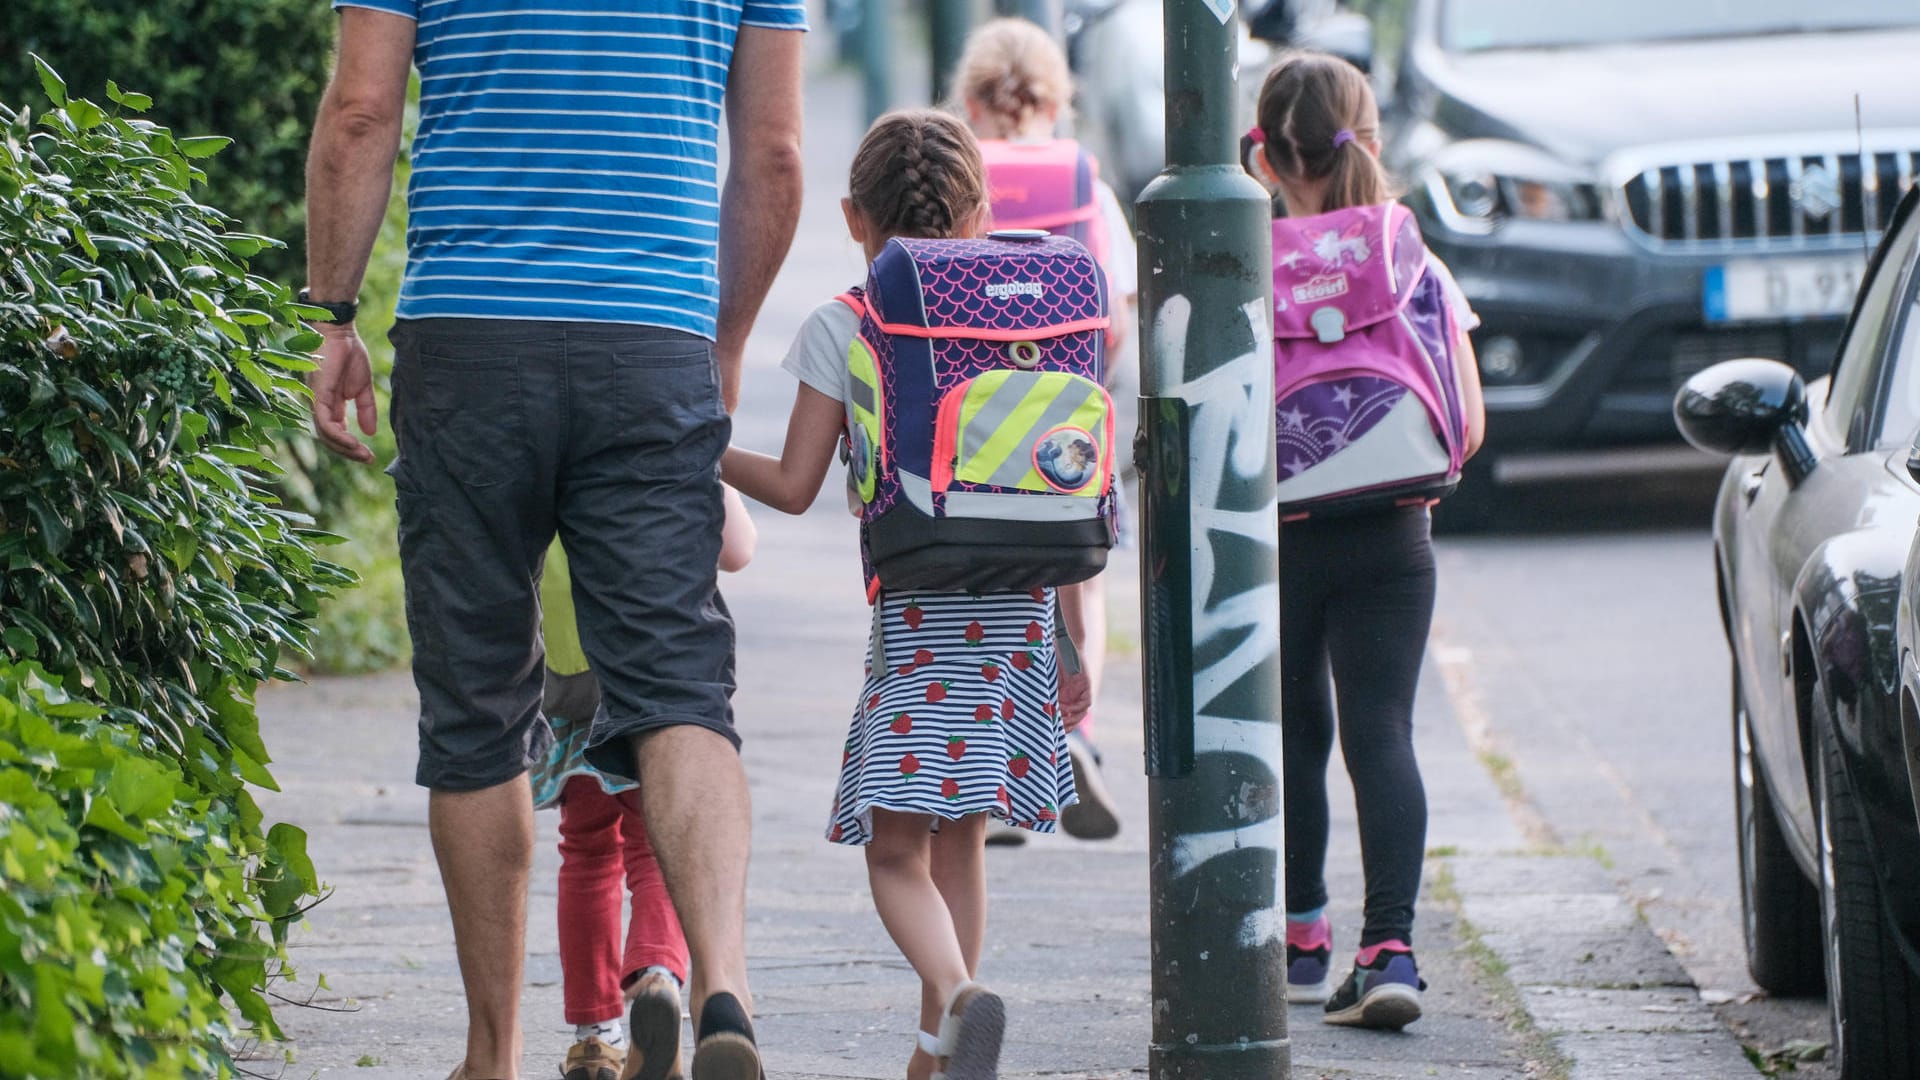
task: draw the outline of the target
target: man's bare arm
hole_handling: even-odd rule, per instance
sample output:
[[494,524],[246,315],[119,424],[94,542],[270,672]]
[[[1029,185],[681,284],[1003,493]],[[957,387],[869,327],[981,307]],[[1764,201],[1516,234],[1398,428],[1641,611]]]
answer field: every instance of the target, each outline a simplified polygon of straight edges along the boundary
[[741,26],[735,47],[725,99],[729,136],[729,172],[722,198],[718,256],[719,310],[716,347],[726,408],[731,411],[738,402],[743,354],[748,333],[791,244],[801,204],[803,186],[801,157],[803,34],[793,30]]
[[398,152],[415,31],[412,19],[363,8],[343,8],[340,13],[338,61],[317,115],[307,165],[308,229],[308,287],[316,299],[347,302],[356,296],[389,199],[395,160]]
[[[308,289],[315,300],[344,303],[356,299],[391,191],[393,167],[398,151],[415,30],[412,19],[360,8],[341,10],[337,65],[317,115],[307,166],[308,224]],[[315,431],[329,450],[356,461],[372,462],[372,451],[347,431],[346,403],[352,400],[361,431],[371,436],[377,429],[377,411],[366,350],[353,326],[320,325],[324,340],[317,355],[321,367],[310,375]]]

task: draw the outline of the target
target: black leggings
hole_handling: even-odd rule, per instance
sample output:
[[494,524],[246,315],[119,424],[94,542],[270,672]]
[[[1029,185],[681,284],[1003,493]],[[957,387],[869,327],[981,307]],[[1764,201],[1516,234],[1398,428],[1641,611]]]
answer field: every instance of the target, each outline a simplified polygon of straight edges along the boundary
[[1326,778],[1337,720],[1344,760],[1355,791],[1366,889],[1361,947],[1397,938],[1409,942],[1423,862],[1427,814],[1425,795],[1412,743],[1413,704],[1434,605],[1436,578],[1427,510],[1420,507],[1283,524],[1280,542],[1286,904],[1288,912],[1309,912],[1327,904],[1324,868],[1329,829]]

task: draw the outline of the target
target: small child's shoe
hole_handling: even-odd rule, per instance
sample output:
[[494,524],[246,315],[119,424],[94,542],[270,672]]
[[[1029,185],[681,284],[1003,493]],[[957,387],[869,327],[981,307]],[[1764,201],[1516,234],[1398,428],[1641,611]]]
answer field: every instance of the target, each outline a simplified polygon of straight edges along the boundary
[[1289,917],[1286,930],[1287,984],[1287,1001],[1293,1004],[1320,1004],[1327,1001],[1331,992],[1330,972],[1331,950],[1330,921],[1322,915],[1309,921],[1296,921]]
[[609,1046],[599,1038],[591,1036],[574,1044],[568,1051],[563,1068],[563,1080],[616,1080],[625,1064],[625,1055],[622,1051]]
[[1419,976],[1412,949],[1404,941],[1392,940],[1361,949],[1356,957],[1355,966],[1348,978],[1326,1003],[1325,1023],[1397,1031],[1418,1020],[1422,1014],[1420,994],[1427,986]]
[[625,1069],[619,1075],[619,1080],[684,1080],[681,1032],[681,1002],[677,978],[661,970],[649,969],[640,975],[633,987],[628,1024],[628,1049]]

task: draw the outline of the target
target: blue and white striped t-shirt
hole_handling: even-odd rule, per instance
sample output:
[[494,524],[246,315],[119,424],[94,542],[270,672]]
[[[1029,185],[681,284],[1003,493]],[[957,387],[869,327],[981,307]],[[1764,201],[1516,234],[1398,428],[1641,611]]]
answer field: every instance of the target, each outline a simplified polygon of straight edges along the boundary
[[524,0],[334,0],[334,7],[364,7],[412,18],[417,24],[414,58],[421,80],[420,117],[408,194],[408,264],[396,314],[403,318],[455,317],[636,323],[714,336],[718,305],[716,263],[719,220],[718,141],[723,94],[739,25],[805,30],[805,0],[554,0],[535,6]]

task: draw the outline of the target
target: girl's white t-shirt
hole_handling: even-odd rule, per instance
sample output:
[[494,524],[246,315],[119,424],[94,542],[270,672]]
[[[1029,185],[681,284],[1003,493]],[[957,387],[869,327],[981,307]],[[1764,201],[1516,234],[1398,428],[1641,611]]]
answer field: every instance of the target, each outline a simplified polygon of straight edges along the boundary
[[1468,332],[1481,326],[1481,319],[1473,309],[1468,299],[1445,264],[1429,249],[1427,253],[1428,265],[1440,280],[1449,307],[1454,315],[1460,332]]
[[782,363],[782,368],[816,391],[844,404],[849,394],[848,350],[859,328],[859,316],[846,304],[835,298],[817,306],[803,321]]
[[1138,255],[1134,235],[1115,192],[1104,180],[1096,180],[1096,199],[1102,219],[1109,236],[1109,256],[1102,268],[1107,278],[1111,310],[1117,314],[1125,309],[1119,301],[1132,299],[1137,293]]

